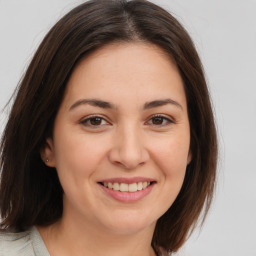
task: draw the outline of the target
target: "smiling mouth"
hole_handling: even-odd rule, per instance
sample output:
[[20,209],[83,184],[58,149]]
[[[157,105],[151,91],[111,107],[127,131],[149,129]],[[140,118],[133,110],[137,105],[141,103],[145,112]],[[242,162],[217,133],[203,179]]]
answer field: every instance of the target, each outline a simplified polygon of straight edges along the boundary
[[142,182],[137,182],[129,184],[127,183],[109,182],[99,182],[99,184],[109,189],[122,192],[135,192],[139,191],[144,190],[150,186],[151,186],[156,182],[149,181],[146,181]]

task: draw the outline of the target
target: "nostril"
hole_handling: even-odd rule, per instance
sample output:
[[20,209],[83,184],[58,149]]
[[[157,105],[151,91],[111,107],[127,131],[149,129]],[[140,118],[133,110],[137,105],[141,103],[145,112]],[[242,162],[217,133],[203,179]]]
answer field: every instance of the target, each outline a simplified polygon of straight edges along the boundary
[[125,167],[125,165],[119,161],[114,161],[113,163],[119,166],[124,167]]

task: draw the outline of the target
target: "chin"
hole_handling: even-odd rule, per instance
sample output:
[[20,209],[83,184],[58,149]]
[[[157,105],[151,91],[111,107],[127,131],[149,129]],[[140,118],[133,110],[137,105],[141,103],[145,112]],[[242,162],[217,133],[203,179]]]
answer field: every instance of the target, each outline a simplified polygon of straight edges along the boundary
[[142,231],[146,229],[151,229],[151,227],[153,231],[156,224],[156,220],[150,220],[145,217],[145,215],[143,216],[138,217],[138,215],[130,214],[128,213],[123,216],[114,217],[113,214],[109,224],[105,223],[106,227],[112,232],[116,234],[123,235],[130,235],[135,234]]

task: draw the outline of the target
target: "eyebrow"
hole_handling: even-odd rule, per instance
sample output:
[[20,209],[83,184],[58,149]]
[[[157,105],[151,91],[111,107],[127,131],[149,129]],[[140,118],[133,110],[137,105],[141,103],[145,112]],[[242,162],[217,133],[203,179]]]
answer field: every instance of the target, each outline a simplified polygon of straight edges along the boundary
[[[71,107],[69,109],[70,111],[79,106],[87,104],[93,106],[105,109],[116,109],[117,107],[109,102],[104,101],[97,99],[81,99],[72,104]],[[171,99],[159,99],[161,100],[156,100],[148,102],[145,103],[143,107],[144,110],[153,108],[158,107],[165,106],[163,105],[171,104],[178,107],[183,110],[182,105],[178,103],[178,102]]]
[[72,105],[69,110],[72,110],[77,107],[81,105],[89,104],[89,105],[105,109],[114,109],[115,107],[114,105],[108,102],[96,99],[81,99],[77,101],[73,104]]
[[149,109],[157,107],[159,107],[169,104],[171,104],[178,107],[182,110],[183,110],[183,108],[181,104],[174,100],[170,99],[165,99],[161,100],[157,100],[149,102],[146,102],[144,105],[143,109]]

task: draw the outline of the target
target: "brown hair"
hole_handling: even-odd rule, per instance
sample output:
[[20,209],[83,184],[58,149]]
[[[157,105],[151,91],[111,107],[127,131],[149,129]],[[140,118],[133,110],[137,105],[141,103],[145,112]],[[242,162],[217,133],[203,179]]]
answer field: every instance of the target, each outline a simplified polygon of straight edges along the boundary
[[168,211],[158,220],[151,245],[156,249],[161,248],[169,252],[177,251],[185,241],[197,222],[204,207],[204,217],[208,211],[212,200],[216,177],[217,143],[215,125],[208,91],[201,63],[192,41],[187,33],[177,20],[170,14],[155,4],[142,0],[93,0],[82,4],[71,11],[56,23],[46,36],[36,52],[18,89],[10,115],[2,137],[0,148],[1,155],[0,164],[1,172],[0,195],[0,211],[2,219],[0,227],[7,229],[23,230],[32,225],[48,225],[58,220],[62,215],[62,198],[63,192],[55,170],[48,167],[43,163],[40,157],[40,150],[44,144],[47,137],[51,136],[54,120],[62,100],[67,82],[77,63],[89,53],[113,41],[143,41],[160,46],[175,61],[183,80],[187,100],[191,134],[191,150],[193,158],[187,169],[183,185],[179,194],[175,201]]

